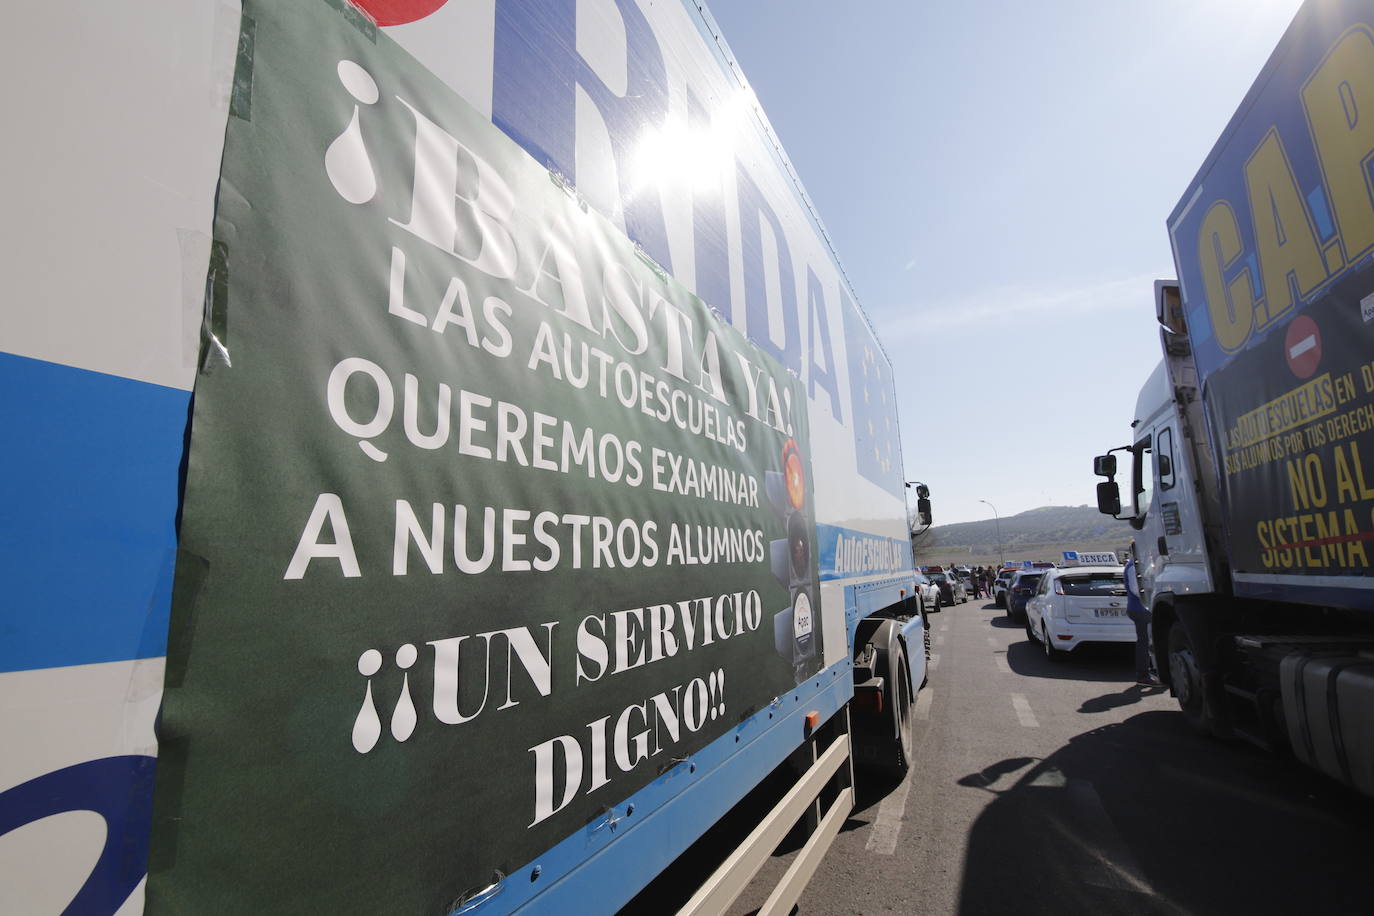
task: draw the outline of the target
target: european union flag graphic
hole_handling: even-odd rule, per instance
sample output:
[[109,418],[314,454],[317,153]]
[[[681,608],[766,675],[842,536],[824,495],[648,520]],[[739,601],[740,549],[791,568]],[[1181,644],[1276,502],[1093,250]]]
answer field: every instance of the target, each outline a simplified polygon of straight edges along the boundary
[[851,419],[853,426],[858,471],[866,479],[892,492],[900,498],[904,496],[893,383],[890,369],[867,324],[856,308],[844,303],[849,375],[852,400]]

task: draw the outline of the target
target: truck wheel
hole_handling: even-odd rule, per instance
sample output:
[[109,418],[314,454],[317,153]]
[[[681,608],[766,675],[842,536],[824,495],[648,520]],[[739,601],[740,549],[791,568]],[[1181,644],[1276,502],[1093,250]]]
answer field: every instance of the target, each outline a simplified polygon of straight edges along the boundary
[[925,664],[923,668],[923,680],[919,688],[923,688],[929,683],[931,650],[931,632],[928,619],[925,614],[924,607],[922,607],[923,629],[923,647]]
[[889,697],[894,716],[894,735],[890,749],[884,757],[884,768],[898,776],[905,776],[911,766],[914,744],[914,738],[911,720],[912,715],[909,694],[909,669],[904,649],[899,649],[892,661],[888,682],[895,686],[895,695]]
[[1169,629],[1168,646],[1168,661],[1172,691],[1177,699],[1184,717],[1192,728],[1203,734],[1214,734],[1212,718],[1208,710],[1205,682],[1201,665],[1186,629],[1181,622],[1177,622]]
[[1065,653],[1056,649],[1052,643],[1046,627],[1042,622],[1041,633],[1041,638],[1046,658],[1051,662],[1057,664],[1064,660]]

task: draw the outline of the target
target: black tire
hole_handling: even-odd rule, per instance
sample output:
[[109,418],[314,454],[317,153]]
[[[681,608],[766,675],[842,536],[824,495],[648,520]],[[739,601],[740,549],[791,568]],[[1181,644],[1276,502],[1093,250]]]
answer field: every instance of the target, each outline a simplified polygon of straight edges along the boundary
[[1033,643],[1040,639],[1031,626],[1027,615],[1023,620],[1024,627],[1027,637],[1027,639]]
[[1218,732],[1209,707],[1206,682],[1198,656],[1184,625],[1179,621],[1170,628],[1168,639],[1168,661],[1171,689],[1188,724],[1199,733],[1211,735]]
[[1065,660],[1065,653],[1055,648],[1045,627],[1042,621],[1041,630],[1041,639],[1045,655],[1048,661],[1057,664]]
[[883,756],[882,767],[896,776],[904,777],[910,768],[914,752],[914,736],[912,722],[912,706],[909,687],[909,669],[904,649],[899,648],[890,661],[888,680],[894,687],[893,693],[888,696],[893,714],[893,726],[894,732],[888,751]]
[[923,668],[923,681],[918,689],[923,688],[928,684],[930,675],[931,641],[931,631],[928,616],[923,603],[921,605],[921,614],[923,625],[923,648],[925,664]]
[[1005,594],[1003,593],[994,597],[995,606],[999,608],[1006,608],[1007,604]]
[[930,609],[929,613],[939,613],[941,610],[941,599],[938,593],[937,594],[935,600],[934,606]]

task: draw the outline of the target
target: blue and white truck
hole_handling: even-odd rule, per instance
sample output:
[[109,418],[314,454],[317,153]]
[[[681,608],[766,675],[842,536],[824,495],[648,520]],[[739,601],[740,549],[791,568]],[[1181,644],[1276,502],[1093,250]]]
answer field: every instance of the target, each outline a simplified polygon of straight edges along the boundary
[[1096,458],[1099,509],[1133,522],[1143,600],[1153,609],[1152,636],[1162,675],[1189,720],[1200,729],[1280,749],[1370,795],[1374,791],[1374,481],[1374,173],[1374,5],[1367,0],[1308,0],[1294,20],[1168,221],[1178,280],[1156,281],[1154,295],[1164,358],[1140,392],[1128,447],[1121,485],[1115,453]]
[[763,909],[787,912],[852,808],[854,760],[905,773],[913,755],[910,707],[926,676],[924,609],[915,593],[892,371],[803,188],[709,13],[693,0],[205,0],[128,4],[64,0],[12,9],[4,71],[14,105],[4,220],[9,297],[0,325],[6,442],[0,628],[0,909],[15,913],[610,913],[630,901],[746,796],[776,786],[752,830],[703,873],[686,912],[725,910],[789,830],[809,837]]

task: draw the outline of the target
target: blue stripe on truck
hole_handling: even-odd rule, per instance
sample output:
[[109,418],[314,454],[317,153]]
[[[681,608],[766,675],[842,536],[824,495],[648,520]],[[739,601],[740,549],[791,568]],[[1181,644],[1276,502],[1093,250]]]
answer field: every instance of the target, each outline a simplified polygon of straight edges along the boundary
[[834,525],[817,523],[817,554],[821,580],[825,581],[874,575],[899,573],[914,574],[911,546],[907,540],[873,534]]
[[175,516],[189,392],[0,352],[0,427],[6,431],[6,446],[0,450],[0,497],[5,509],[0,530],[0,579],[5,595],[0,604],[0,672],[164,656],[176,546]]

